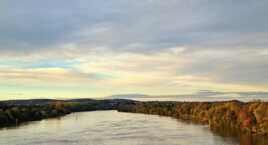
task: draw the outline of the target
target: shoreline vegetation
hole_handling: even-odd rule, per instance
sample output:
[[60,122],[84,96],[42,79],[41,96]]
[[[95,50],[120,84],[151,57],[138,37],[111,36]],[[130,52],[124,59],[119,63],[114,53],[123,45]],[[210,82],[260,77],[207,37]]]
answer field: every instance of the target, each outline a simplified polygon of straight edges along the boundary
[[129,100],[119,99],[100,100],[86,99],[60,100],[39,99],[34,100],[22,100],[0,101],[0,127],[19,125],[21,123],[29,121],[34,121],[49,118],[60,117],[73,112],[104,110],[116,110],[120,112],[151,114],[165,116],[169,116],[177,119],[209,125],[211,130],[216,132],[233,131],[236,135],[247,134],[258,136],[268,136],[268,102],[255,101],[246,103],[234,100],[235,101],[207,102],[193,102],[155,101],[145,102]]
[[232,101],[206,102],[159,102],[155,101],[147,102],[132,102],[132,104],[124,105],[118,107],[118,111],[125,112],[152,114],[164,116],[169,116],[178,119],[186,121],[190,121],[196,123],[209,125],[211,130],[217,132],[223,132],[227,131],[237,135],[243,134],[247,134],[264,136],[268,136],[268,102],[255,101],[246,103],[234,100]]
[[50,118],[60,117],[74,112],[92,111],[101,110],[116,110],[119,104],[120,103],[124,103],[129,104],[127,100],[116,100],[118,99],[110,100],[104,100],[82,99],[62,100],[42,99],[35,99],[31,100],[18,100],[0,101],[0,127],[19,125],[21,123],[29,121],[35,121]]

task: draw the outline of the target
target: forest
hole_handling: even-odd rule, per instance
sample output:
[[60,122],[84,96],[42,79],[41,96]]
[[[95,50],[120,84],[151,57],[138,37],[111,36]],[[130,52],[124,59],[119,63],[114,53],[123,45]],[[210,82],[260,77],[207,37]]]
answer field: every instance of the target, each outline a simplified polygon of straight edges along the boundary
[[259,101],[248,102],[246,103],[234,100],[235,101],[217,102],[159,102],[155,101],[151,102],[133,102],[129,104],[124,104],[118,107],[118,111],[127,112],[139,113],[152,114],[166,116],[170,116],[179,119],[192,122],[204,124],[208,124],[211,129],[215,131],[222,131],[226,130],[231,131],[238,134],[245,133],[260,135],[268,136],[268,103]]

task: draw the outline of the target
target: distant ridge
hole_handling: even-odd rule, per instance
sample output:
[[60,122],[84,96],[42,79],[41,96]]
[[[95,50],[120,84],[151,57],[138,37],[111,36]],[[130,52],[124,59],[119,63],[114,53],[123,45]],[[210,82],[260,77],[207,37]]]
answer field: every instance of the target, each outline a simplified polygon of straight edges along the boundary
[[149,97],[149,95],[142,94],[136,93],[138,94],[123,94],[113,95],[105,97],[103,98],[108,99],[121,99],[134,98]]
[[205,98],[208,97],[226,97],[235,98],[252,97],[250,98],[259,97],[268,97],[268,92],[255,91],[235,92],[225,92],[206,90],[199,90],[201,91],[192,94],[188,94],[170,95],[149,95],[136,93],[130,94],[121,94],[104,97],[106,99],[129,99],[148,98],[160,98],[167,97],[171,98],[184,97],[192,97],[196,98],[201,97]]

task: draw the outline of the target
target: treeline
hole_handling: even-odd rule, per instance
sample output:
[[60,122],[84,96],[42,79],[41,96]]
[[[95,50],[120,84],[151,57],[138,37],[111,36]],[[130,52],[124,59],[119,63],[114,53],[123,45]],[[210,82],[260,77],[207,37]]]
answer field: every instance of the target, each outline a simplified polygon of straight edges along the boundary
[[130,102],[127,100],[98,100],[86,99],[64,100],[43,100],[39,99],[41,100],[22,100],[4,101],[0,102],[0,127],[19,124],[20,123],[28,121],[32,121],[39,120],[47,118],[58,117],[68,114],[72,112],[92,111],[97,110],[116,110],[118,105],[125,102]]
[[24,106],[22,105],[16,106],[0,105],[0,126],[5,126],[9,125],[18,124],[22,122],[29,121],[39,120],[41,119],[55,117],[62,116],[66,114],[70,113],[70,112],[67,108],[63,107],[63,103],[59,102],[55,102],[48,105],[42,105]]
[[268,103],[259,101],[245,103],[237,101],[228,101],[226,102],[134,102],[122,105],[118,107],[118,110],[124,112],[142,113],[149,114],[154,114],[174,117],[175,118],[184,120],[188,120],[209,125],[212,130],[224,131],[225,130],[236,132],[237,134],[244,133],[256,134],[261,135],[268,136]]

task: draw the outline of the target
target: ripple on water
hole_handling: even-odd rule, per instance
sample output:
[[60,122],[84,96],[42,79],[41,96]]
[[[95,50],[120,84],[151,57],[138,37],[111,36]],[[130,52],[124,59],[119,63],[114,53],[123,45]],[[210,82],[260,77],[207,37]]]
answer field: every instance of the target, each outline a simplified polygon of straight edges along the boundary
[[167,117],[161,117],[153,115],[136,114],[116,112],[117,111],[98,111],[94,112],[89,112],[75,113],[65,116],[60,119],[50,119],[27,124],[14,129],[10,129],[0,130],[0,144],[11,145],[37,145],[35,144],[44,145],[48,144],[59,145],[75,145],[79,144],[84,145],[238,145],[232,139],[219,137],[208,130],[206,126],[197,125],[180,122],[174,119]]

